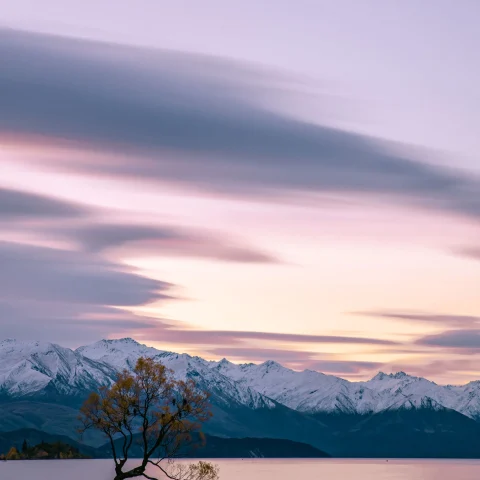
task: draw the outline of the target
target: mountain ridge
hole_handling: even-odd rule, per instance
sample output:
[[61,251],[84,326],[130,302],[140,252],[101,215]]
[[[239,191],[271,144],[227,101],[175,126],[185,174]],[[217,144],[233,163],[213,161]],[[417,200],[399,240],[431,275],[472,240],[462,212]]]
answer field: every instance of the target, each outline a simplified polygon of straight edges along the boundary
[[[186,450],[181,458],[310,458],[325,458],[331,455],[308,444],[285,439],[263,438],[223,438],[210,435],[206,435],[204,445],[195,446]],[[112,458],[110,442],[95,447],[78,441],[67,435],[52,434],[41,430],[24,428],[8,432],[0,432],[0,454],[5,453],[13,446],[20,450],[24,440],[30,445],[46,442],[51,443],[62,442],[63,444],[72,446],[83,454],[93,458]],[[134,446],[130,453],[132,457],[141,456],[141,450]]]
[[429,380],[399,372],[388,374],[380,371],[368,381],[352,382],[345,379],[312,370],[296,371],[289,369],[274,361],[270,360],[260,363],[235,364],[226,359],[211,361],[198,357],[161,350],[144,345],[130,338],[102,340],[73,350],[49,342],[21,342],[11,339],[0,341],[0,397],[10,399],[60,395],[73,398],[82,396],[88,391],[113,382],[118,371],[133,368],[138,357],[147,356],[157,359],[173,370],[176,378],[194,377],[201,387],[213,393],[219,405],[243,407],[250,409],[274,409],[281,405],[304,414],[333,413],[358,414],[376,413],[411,405],[420,405],[428,399],[441,406],[458,412],[475,420],[480,421],[480,381],[473,381],[461,386],[443,386]]

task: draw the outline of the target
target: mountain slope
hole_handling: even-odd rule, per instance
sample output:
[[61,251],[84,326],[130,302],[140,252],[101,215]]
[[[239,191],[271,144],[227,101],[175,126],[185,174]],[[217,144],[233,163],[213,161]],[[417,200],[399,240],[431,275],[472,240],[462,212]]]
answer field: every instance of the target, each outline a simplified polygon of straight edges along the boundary
[[99,446],[104,442],[104,438],[102,434],[94,430],[88,430],[80,439],[80,435],[76,433],[79,426],[78,418],[79,410],[75,407],[53,403],[42,402],[27,400],[19,400],[0,404],[1,413],[0,418],[0,432],[9,432],[21,429],[31,429],[45,432],[53,435],[62,436],[68,436],[79,442],[81,441],[92,446]]
[[4,397],[32,397],[36,396],[51,397],[60,396],[75,397],[96,388],[100,385],[109,384],[115,377],[116,372],[112,366],[94,361],[70,349],[55,344],[36,342],[20,342],[13,340],[5,340],[0,343],[0,395]]
[[66,435],[52,434],[47,432],[34,429],[23,428],[14,431],[4,432],[0,432],[0,453],[6,454],[13,445],[19,452],[25,439],[30,447],[44,442],[51,443],[61,442],[67,444],[79,450],[83,454],[93,458],[98,456],[98,452],[95,448],[79,442]]
[[330,446],[332,454],[347,457],[404,458],[480,458],[480,424],[469,418],[455,411],[439,406],[435,401],[424,399],[422,406],[412,406],[386,410],[375,414],[358,417],[349,427],[338,430]]
[[193,378],[200,387],[210,392],[215,398],[217,403],[230,406],[245,406],[251,409],[262,408],[275,408],[277,404],[250,387],[241,385],[237,382],[219,372],[209,368],[209,363],[201,358],[183,354],[161,351],[140,344],[131,339],[122,339],[120,340],[103,340],[92,345],[78,348],[76,353],[98,364],[104,365],[117,371],[124,369],[132,370],[138,358],[142,356],[153,358],[161,362],[168,368],[174,371],[175,377],[180,379]]
[[[194,448],[187,449],[183,455],[187,458],[324,458],[330,455],[307,444],[288,440],[265,438],[224,438],[206,435],[204,444]],[[109,443],[103,444],[95,448],[80,442],[68,436],[49,433],[34,429],[19,429],[11,432],[0,432],[0,453],[6,453],[14,445],[20,452],[24,439],[30,446],[45,442],[50,443],[61,442],[75,447],[82,453],[93,458],[111,458],[111,448]],[[141,456],[142,452],[134,444],[134,448],[130,452],[130,457]]]
[[210,393],[215,419],[206,427],[212,434],[236,436],[266,435],[279,438],[287,436],[296,440],[313,442],[322,449],[328,437],[326,425],[336,424],[340,415],[345,425],[354,422],[355,418],[382,412],[423,406],[427,400],[476,420],[480,420],[480,380],[463,386],[441,386],[425,379],[400,372],[388,375],[381,372],[369,381],[355,382],[309,370],[299,372],[288,369],[273,361],[256,364],[236,365],[225,359],[219,362],[207,361],[201,358],[159,350],[141,344],[131,339],[105,340],[73,350],[49,343],[6,341],[0,342],[0,399],[5,403],[22,400],[36,401],[46,405],[53,402],[76,408],[89,392],[114,381],[117,372],[123,369],[132,369],[140,355],[157,359],[173,370],[176,378],[194,378],[198,385]]
[[361,415],[379,412],[392,408],[399,408],[410,403],[421,404],[422,398],[431,398],[444,407],[454,410],[476,420],[480,418],[480,381],[470,383],[464,386],[441,386],[423,378],[411,376],[403,372],[392,374],[379,373],[369,381],[361,382],[350,382],[341,378],[309,370],[299,372],[288,369],[275,362],[268,361],[258,365],[254,364],[237,365],[225,360],[210,363],[210,368],[219,371],[240,383],[256,390],[268,397],[293,409],[311,414],[318,414],[322,413],[333,414]]
[[[268,398],[248,386],[241,384],[210,367],[210,363],[198,357],[161,351],[141,345],[130,339],[116,340],[103,340],[93,345],[80,348],[74,352],[51,344],[8,342],[4,350],[15,360],[11,362],[14,368],[20,363],[22,369],[15,378],[16,388],[3,388],[4,419],[0,421],[0,428],[12,430],[18,427],[47,429],[50,433],[61,434],[75,430],[77,423],[76,415],[79,404],[89,392],[112,382],[117,371],[124,369],[132,369],[140,356],[148,356],[161,361],[175,372],[177,378],[194,378],[199,387],[209,392],[213,416],[212,420],[205,425],[205,431],[212,434],[235,437],[257,436],[261,437],[284,438],[311,443],[320,447],[324,446],[323,425]],[[38,374],[38,365],[48,365],[49,369],[43,368],[40,381],[29,385],[29,380]],[[61,409],[52,408],[52,402],[63,405]],[[93,444],[98,444],[94,437],[88,440]],[[27,399],[32,402],[29,410]]]

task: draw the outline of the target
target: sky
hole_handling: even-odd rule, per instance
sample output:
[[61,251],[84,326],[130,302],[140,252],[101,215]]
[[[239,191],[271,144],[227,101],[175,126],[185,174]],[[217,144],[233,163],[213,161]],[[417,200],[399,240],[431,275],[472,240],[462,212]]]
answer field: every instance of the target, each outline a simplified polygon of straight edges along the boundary
[[0,0],[0,315],[1,337],[55,342],[72,348],[104,338],[130,337],[158,348],[236,362],[260,362],[271,359],[297,370],[312,369],[354,380],[368,379],[377,372],[404,371],[442,383],[459,384],[480,378],[480,135],[479,2],[473,1],[286,1],[200,2],[148,0],[43,0],[40,10],[37,0]]

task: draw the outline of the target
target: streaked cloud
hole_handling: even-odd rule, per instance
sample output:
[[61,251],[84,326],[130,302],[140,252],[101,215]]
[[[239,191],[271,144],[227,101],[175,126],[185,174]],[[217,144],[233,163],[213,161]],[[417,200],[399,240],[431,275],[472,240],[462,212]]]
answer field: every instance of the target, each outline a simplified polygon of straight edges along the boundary
[[0,187],[0,220],[6,220],[11,221],[16,220],[46,218],[61,219],[65,218],[85,216],[88,212],[87,207],[46,196],[13,189],[3,188]]
[[106,306],[134,306],[168,298],[167,292],[171,284],[142,276],[124,266],[106,261],[98,257],[72,251],[11,243],[0,242],[0,274],[1,296],[5,299],[22,301],[22,299],[52,302]]
[[465,247],[467,248],[463,248],[454,250],[454,253],[472,259],[476,260],[480,260],[480,248],[476,247]]
[[[332,263],[317,246],[318,230],[309,229],[309,222],[330,222],[335,235],[349,237],[337,224],[337,211],[367,204],[372,211],[394,202],[405,216],[394,220],[409,242],[415,229],[433,243],[440,234],[420,228],[432,211],[475,227],[480,217],[479,175],[436,165],[434,153],[333,127],[327,117],[315,125],[268,107],[265,98],[276,96],[280,105],[292,83],[281,73],[225,58],[125,46],[11,30],[0,30],[0,98],[0,140],[8,142],[14,157],[2,156],[9,178],[1,181],[27,190],[0,189],[0,221],[8,239],[56,245],[66,240],[64,249],[0,242],[0,316],[4,335],[51,340],[63,343],[85,343],[104,337],[129,335],[177,351],[184,348],[235,359],[276,360],[292,366],[354,377],[381,368],[398,363],[406,371],[426,375],[475,370],[472,361],[455,358],[480,352],[479,316],[400,311],[371,311],[360,315],[403,324],[394,335],[365,322],[360,329],[365,338],[352,333],[330,304],[331,294],[339,303],[365,309],[363,298],[376,284],[362,269],[344,282],[353,269],[351,256],[332,250]],[[289,261],[236,235],[248,230],[248,238],[261,244],[269,220],[267,212],[237,226],[232,218],[217,232],[215,222],[231,213],[206,212],[213,202],[229,197],[258,203],[232,202],[243,206],[245,217],[264,200],[280,205],[297,199],[299,194],[317,208],[318,198],[334,199],[336,207],[319,220],[308,212],[302,222],[284,228],[311,240],[297,243],[299,251],[305,244],[304,277],[278,267],[280,283],[270,274],[257,283],[254,294],[242,292],[242,281],[249,282],[248,274],[233,283],[237,265],[223,265],[209,288],[194,289],[208,278],[210,265],[181,266],[188,273],[176,273],[178,257],[262,265],[258,270]],[[152,275],[164,279],[162,266],[199,301],[188,312],[188,322],[134,315],[129,311],[153,302],[155,313],[162,316],[161,306],[175,296],[175,285],[151,278],[121,263],[128,254],[134,264],[151,269],[142,256],[175,257],[175,262],[153,262]],[[179,192],[170,187],[179,187],[192,198],[208,197],[209,204],[198,216],[194,201],[171,211],[182,214],[171,224],[145,221],[160,213],[170,215],[168,204],[152,214],[151,204],[161,197],[171,201]],[[292,299],[277,304],[299,323],[278,322],[290,331],[345,332],[341,335],[267,332],[278,323],[271,304],[281,295]],[[380,299],[388,285],[399,292],[410,271],[396,278],[402,258],[392,266],[391,277],[373,293]],[[277,230],[270,243],[280,240],[279,250],[296,255],[296,239]],[[230,298],[242,303],[237,316],[256,320],[243,331],[225,330],[244,327],[240,320],[228,316]],[[471,286],[477,281],[474,272],[458,269],[456,278],[468,273],[467,312],[471,310]],[[9,174],[7,169],[16,162],[15,148],[30,176],[20,180],[21,168]],[[454,252],[474,260],[480,259],[478,247],[467,247]],[[51,197],[28,192],[28,182],[37,182],[37,172],[45,183],[35,186],[35,191],[52,191]],[[367,213],[354,227],[375,236]],[[419,339],[403,342],[390,339],[409,338],[412,324],[422,325]],[[54,198],[56,185],[61,193],[72,200],[88,200],[89,207]],[[93,197],[82,198],[82,182],[100,178],[88,191]],[[148,183],[148,193],[141,200],[130,194]],[[466,246],[476,243],[448,225]],[[429,362],[440,351],[451,356],[443,362]],[[415,297],[411,305],[420,308],[429,302]],[[422,210],[417,225],[407,219]],[[112,198],[123,198],[121,210]],[[366,356],[350,357],[355,349]],[[203,308],[213,298],[214,308]],[[108,199],[110,186],[117,193]],[[346,265],[340,276],[331,275]],[[314,320],[303,321],[313,311]],[[425,335],[434,328],[441,333]],[[339,353],[314,352],[322,349]]]
[[476,350],[480,353],[480,329],[473,330],[465,329],[450,330],[434,335],[428,335],[418,339],[416,343],[420,345],[424,345],[436,347],[441,347],[457,349],[458,352],[465,348],[468,351]]
[[278,259],[273,256],[221,234],[215,233],[208,229],[197,229],[167,225],[141,225],[132,223],[116,224],[100,224],[92,221],[86,224],[66,226],[64,225],[49,229],[48,233],[57,238],[66,238],[79,244],[81,248],[90,253],[102,253],[112,249],[123,247],[122,249],[127,252],[133,252],[138,256],[159,256],[172,255],[186,257],[193,257],[243,263],[279,263]]
[[0,300],[0,321],[2,325],[3,337],[16,338],[20,340],[39,340],[63,344],[75,348],[84,343],[96,342],[99,338],[123,337],[130,332],[134,332],[138,334],[144,330],[150,331],[154,328],[158,331],[170,328],[180,328],[179,323],[172,320],[139,316],[131,313],[121,308],[91,303],[78,303],[71,301],[60,301],[54,297],[49,300],[26,296],[19,298]]
[[[355,314],[363,316],[372,317],[388,320],[395,320],[415,324],[423,324],[440,329],[449,329],[434,334],[422,336],[413,341],[411,345],[406,350],[407,354],[410,348],[412,354],[421,352],[418,347],[432,348],[448,348],[450,353],[454,353],[463,355],[480,352],[480,317],[465,315],[404,312],[384,311],[356,312]],[[428,354],[428,350],[424,350],[423,353]],[[396,353],[402,353],[395,348]]]
[[379,362],[373,362],[340,360],[334,359],[335,355],[318,352],[283,349],[246,347],[219,347],[208,350],[208,353],[217,356],[223,356],[229,359],[238,360],[250,359],[253,362],[262,362],[272,360],[276,361],[288,367],[301,370],[305,369],[316,370],[325,373],[343,375],[356,374],[360,372],[377,370],[384,365]]
[[221,345],[230,344],[237,344],[246,341],[257,340],[275,342],[279,344],[283,343],[318,344],[346,344],[369,345],[397,345],[396,341],[373,338],[325,335],[309,335],[252,331],[207,330],[184,329],[169,329],[165,331],[158,332],[158,338],[155,334],[155,331],[149,332],[151,341],[170,341],[185,344]]
[[455,382],[455,384],[464,384],[466,378],[477,375],[478,371],[478,357],[469,358],[447,358],[431,361],[428,359],[414,358],[409,361],[404,363],[399,362],[395,362],[388,367],[388,372],[404,371],[412,375],[419,376],[429,379],[435,377],[445,379],[457,378],[462,380]]
[[8,67],[0,72],[0,130],[5,135],[34,135],[71,141],[86,148],[123,153],[100,161],[63,159],[61,167],[97,174],[173,182],[236,195],[278,195],[278,190],[310,192],[342,192],[355,195],[374,195],[413,205],[478,218],[480,214],[479,179],[417,160],[415,154],[401,153],[395,146],[379,140],[322,125],[305,123],[260,107],[261,92],[268,86],[276,89],[281,81],[275,74],[225,59],[214,59],[199,55],[152,50],[63,38],[3,29],[0,33],[0,56]]
[[480,325],[480,317],[466,315],[444,314],[413,312],[390,311],[372,310],[374,311],[354,312],[355,315],[378,318],[388,320],[397,320],[406,322],[431,324],[433,326],[446,327],[444,326],[468,328],[476,325]]
[[384,364],[380,362],[357,361],[339,360],[321,360],[319,361],[311,362],[308,367],[310,369],[342,376],[343,375],[347,376],[351,374],[358,374],[362,372],[377,371],[382,368],[383,368]]
[[216,356],[221,356],[234,361],[244,360],[247,359],[252,362],[262,362],[272,360],[288,365],[292,363],[299,364],[304,364],[312,359],[312,357],[321,355],[317,352],[293,350],[278,348],[264,348],[246,347],[236,346],[238,347],[221,346],[208,349],[208,354]]

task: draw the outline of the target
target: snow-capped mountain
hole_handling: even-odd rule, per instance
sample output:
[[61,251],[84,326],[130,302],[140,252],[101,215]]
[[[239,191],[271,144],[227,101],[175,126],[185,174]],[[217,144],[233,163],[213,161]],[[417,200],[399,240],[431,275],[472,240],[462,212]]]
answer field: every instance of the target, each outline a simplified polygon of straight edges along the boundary
[[242,385],[234,380],[209,367],[210,363],[198,357],[162,351],[141,344],[129,338],[117,340],[104,340],[73,350],[49,343],[33,342],[20,342],[13,340],[5,340],[0,343],[0,393],[5,397],[18,398],[50,395],[54,393],[66,396],[80,396],[103,385],[108,385],[113,382],[118,372],[124,369],[133,369],[138,358],[143,356],[155,358],[174,371],[176,378],[195,377],[196,383],[214,395],[217,403],[231,406],[238,405],[252,409],[265,408],[275,408],[275,402],[246,385]]
[[411,376],[403,372],[392,374],[379,373],[369,381],[361,382],[351,382],[338,377],[309,370],[298,372],[286,368],[275,362],[268,361],[259,365],[251,364],[237,365],[222,359],[219,363],[211,362],[211,368],[217,369],[244,385],[248,385],[268,397],[293,409],[309,414],[326,413],[367,414],[392,409],[432,406],[440,406],[457,411],[473,419],[480,420],[480,381],[472,382],[464,386],[441,386],[424,378]]
[[[211,368],[219,371],[240,383],[248,386],[292,409],[308,413],[321,412],[329,412],[337,410],[348,411],[350,401],[342,398],[349,393],[352,384],[346,380],[336,377],[309,370],[298,372],[286,368],[274,361],[268,361],[258,365],[250,364],[236,365],[224,359],[220,362],[211,362]],[[354,410],[356,406],[349,407]]]
[[132,369],[140,355],[157,359],[173,370],[178,378],[192,377],[215,398],[216,404],[222,406],[274,410],[280,405],[305,414],[365,414],[405,408],[445,408],[454,410],[476,420],[480,420],[480,380],[463,386],[441,386],[423,378],[411,376],[403,372],[392,374],[380,373],[367,382],[350,382],[344,379],[310,370],[299,372],[288,369],[273,361],[268,361],[261,364],[234,364],[225,359],[219,362],[210,361],[188,355],[162,351],[141,344],[131,339],[105,340],[73,350],[49,343],[8,341],[0,341],[0,393],[2,397],[19,398],[55,393],[67,396],[80,396],[91,390],[112,382],[117,372],[123,369]]
[[115,378],[116,370],[107,364],[95,362],[70,349],[55,344],[36,342],[20,342],[13,340],[5,340],[0,343],[0,393],[5,396],[18,397],[30,396],[39,392],[54,391],[63,395],[74,395],[81,391],[90,390],[102,384],[108,384]]
[[171,353],[160,351],[154,348],[143,345],[130,338],[115,340],[102,340],[90,345],[80,347],[75,350],[76,353],[97,362],[100,362],[112,366],[115,370],[120,371],[124,369],[133,369],[138,358],[142,357],[162,358],[160,357],[171,355]]
[[105,364],[119,371],[123,369],[133,369],[138,358],[143,356],[153,358],[161,362],[175,373],[176,377],[182,379],[189,377],[195,377],[196,382],[203,388],[216,395],[217,400],[230,404],[237,403],[254,409],[263,407],[274,408],[275,403],[248,386],[244,386],[220,372],[209,368],[211,363],[199,357],[195,357],[185,354],[179,354],[160,350],[140,344],[131,338],[116,340],[102,340],[91,345],[78,348],[75,352],[91,360]]

